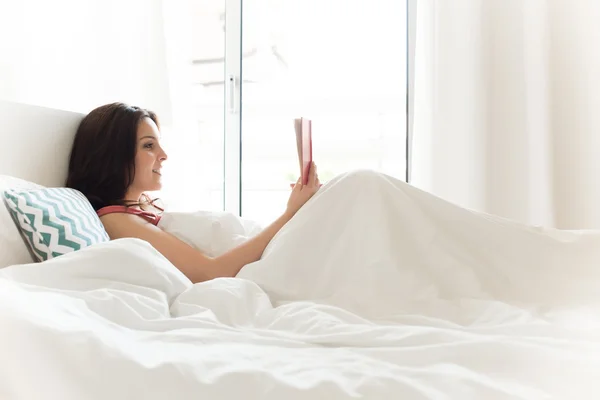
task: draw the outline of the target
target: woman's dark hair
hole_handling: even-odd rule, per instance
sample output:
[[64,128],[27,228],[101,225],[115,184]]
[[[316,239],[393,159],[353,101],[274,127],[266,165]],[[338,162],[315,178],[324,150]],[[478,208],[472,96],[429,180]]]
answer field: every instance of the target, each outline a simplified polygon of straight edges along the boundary
[[135,160],[137,144],[137,128],[142,118],[150,118],[159,126],[158,118],[152,111],[118,102],[101,106],[95,109],[83,118],[76,133],[69,161],[66,186],[78,190],[84,194],[96,210],[109,205],[125,205],[124,198],[129,187],[132,183],[135,175]]

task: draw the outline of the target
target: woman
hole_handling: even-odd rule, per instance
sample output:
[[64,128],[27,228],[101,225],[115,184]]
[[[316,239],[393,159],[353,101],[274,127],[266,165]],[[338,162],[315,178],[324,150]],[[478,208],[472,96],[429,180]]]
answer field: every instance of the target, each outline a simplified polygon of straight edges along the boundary
[[[459,323],[468,323],[492,307],[490,301],[546,308],[600,304],[600,231],[562,231],[532,227],[459,207],[389,176],[373,171],[355,171],[337,176],[321,189],[314,165],[307,185],[295,184],[283,214],[259,234],[220,256],[209,257],[156,226],[160,218],[144,192],[161,189],[161,167],[167,156],[160,144],[158,119],[154,113],[116,102],[100,107],[84,118],[76,134],[69,165],[67,185],[85,194],[99,215],[111,239],[134,237],[150,243],[194,283],[221,277],[239,277],[258,285],[274,303],[302,300],[326,302],[371,318],[394,315],[399,312],[447,318],[453,312]],[[284,234],[275,236],[286,225]],[[314,200],[303,206],[318,191]]]
[[298,181],[293,188],[285,210],[277,219],[260,233],[237,247],[218,257],[211,258],[157,226],[161,217],[145,192],[158,190],[162,187],[161,176],[162,163],[168,158],[160,143],[160,127],[157,115],[150,111],[122,103],[112,103],[94,109],[82,121],[76,133],[69,163],[66,186],[79,190],[87,197],[98,214],[110,238],[114,239],[132,237],[147,241],[188,277],[194,283],[221,277],[234,277],[245,265],[260,259],[264,250],[273,237],[315,193],[321,185],[313,163],[307,186]]

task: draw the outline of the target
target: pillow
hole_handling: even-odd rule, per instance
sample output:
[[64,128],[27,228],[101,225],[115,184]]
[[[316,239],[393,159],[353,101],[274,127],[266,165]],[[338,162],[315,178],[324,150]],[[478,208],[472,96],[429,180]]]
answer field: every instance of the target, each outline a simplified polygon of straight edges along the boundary
[[[3,204],[4,203],[0,198],[0,269],[11,265],[32,263],[35,259],[32,256],[27,246],[21,237],[19,231],[14,223],[8,210]],[[44,187],[34,183],[10,176],[4,175],[0,175],[0,193],[9,188],[24,190],[29,189],[39,189]]]
[[158,225],[163,230],[173,235],[211,257],[216,257],[222,254],[259,233],[263,228],[258,222],[237,216],[229,212],[217,211],[171,212],[166,210],[162,215]]
[[41,262],[95,244],[109,241],[109,237],[96,213],[90,203],[81,192],[68,188],[42,188],[31,190],[21,190],[9,189],[4,192],[5,203],[12,217],[36,260]]

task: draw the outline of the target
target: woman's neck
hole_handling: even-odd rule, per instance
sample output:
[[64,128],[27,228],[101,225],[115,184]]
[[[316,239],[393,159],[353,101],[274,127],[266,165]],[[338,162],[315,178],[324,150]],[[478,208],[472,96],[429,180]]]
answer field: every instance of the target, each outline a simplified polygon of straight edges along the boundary
[[125,196],[123,200],[124,204],[134,204],[138,203],[142,200],[142,196],[143,192],[133,191],[128,191]]

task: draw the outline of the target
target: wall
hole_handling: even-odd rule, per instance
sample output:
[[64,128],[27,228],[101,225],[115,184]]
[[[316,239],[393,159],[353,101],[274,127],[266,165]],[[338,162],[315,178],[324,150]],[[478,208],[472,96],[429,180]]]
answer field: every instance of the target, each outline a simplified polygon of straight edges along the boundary
[[86,112],[99,105],[114,101],[123,101],[149,108],[158,112],[164,122],[168,122],[171,114],[169,102],[162,15],[162,0],[53,0],[26,0],[14,1],[0,0],[0,89],[0,99],[82,112]]

